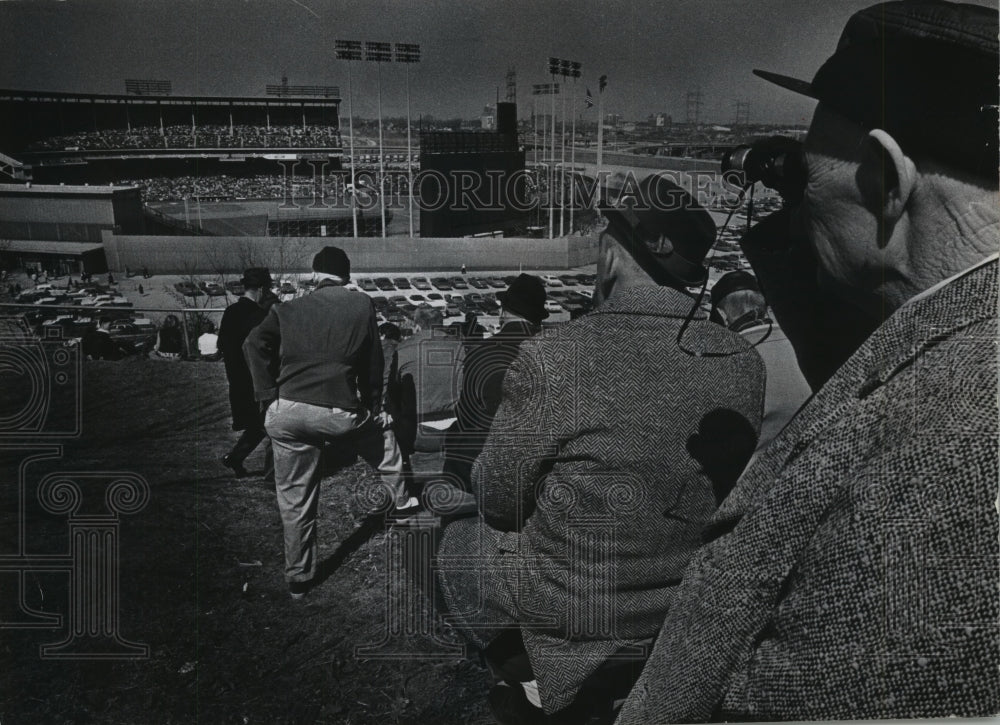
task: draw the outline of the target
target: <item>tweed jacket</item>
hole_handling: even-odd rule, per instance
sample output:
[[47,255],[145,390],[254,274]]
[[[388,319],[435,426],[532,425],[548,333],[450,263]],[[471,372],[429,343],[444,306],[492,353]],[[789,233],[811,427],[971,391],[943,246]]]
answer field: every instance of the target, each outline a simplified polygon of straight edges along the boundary
[[252,300],[246,297],[240,297],[235,303],[227,307],[223,314],[219,330],[218,349],[221,351],[229,384],[229,393],[233,422],[233,430],[242,430],[260,425],[260,415],[259,406],[255,398],[251,373],[243,354],[243,344],[252,329],[258,325],[266,316],[265,310]]
[[666,287],[636,287],[619,292],[595,311],[524,342],[503,383],[503,397],[488,438],[472,472],[486,526],[509,532],[510,552],[519,559],[517,605],[521,612],[542,616],[519,622],[546,712],[569,705],[583,680],[614,652],[656,634],[685,564],[698,546],[702,528],[716,508],[716,486],[729,489],[749,459],[756,442],[762,408],[765,369],[759,356],[740,335],[698,318],[686,330],[682,346],[690,351],[722,354],[718,357],[689,355],[677,346],[677,335],[694,302],[688,296]]
[[748,471],[712,521],[714,540],[692,557],[647,665],[618,717],[622,725],[726,719],[781,720],[898,718],[987,715],[1000,711],[1000,640],[998,636],[998,562],[997,262],[992,262],[897,310],[822,387]]

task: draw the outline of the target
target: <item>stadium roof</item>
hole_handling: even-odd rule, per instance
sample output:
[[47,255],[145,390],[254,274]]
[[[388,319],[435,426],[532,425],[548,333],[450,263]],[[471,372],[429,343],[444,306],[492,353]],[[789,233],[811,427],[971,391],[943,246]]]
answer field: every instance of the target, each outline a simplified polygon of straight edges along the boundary
[[56,194],[79,195],[83,194],[92,195],[109,195],[119,192],[136,189],[136,186],[122,185],[90,185],[36,184],[35,183],[0,184],[0,195],[15,194],[30,194],[47,195]]
[[23,90],[0,89],[0,102],[53,102],[78,103],[183,106],[248,106],[273,107],[290,106],[290,107],[339,105],[341,99],[337,97],[303,96],[299,97],[281,96],[261,96],[257,97],[235,96],[181,96],[173,95],[155,96],[124,94],[96,94]]
[[29,253],[38,253],[59,254],[69,256],[75,256],[104,249],[102,243],[35,240],[2,240],[0,247],[0,252]]

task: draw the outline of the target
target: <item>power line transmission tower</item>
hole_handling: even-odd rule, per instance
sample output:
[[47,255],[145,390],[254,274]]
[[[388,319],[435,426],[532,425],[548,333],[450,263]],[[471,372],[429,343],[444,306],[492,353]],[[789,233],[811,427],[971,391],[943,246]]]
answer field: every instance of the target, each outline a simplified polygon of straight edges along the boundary
[[517,88],[516,77],[516,69],[511,65],[506,72],[506,101],[516,103]]
[[734,126],[741,127],[749,126],[750,120],[750,105],[749,101],[736,101],[735,105],[736,111]]
[[690,125],[697,126],[700,124],[700,111],[703,99],[703,95],[700,89],[687,92],[686,97],[687,123]]

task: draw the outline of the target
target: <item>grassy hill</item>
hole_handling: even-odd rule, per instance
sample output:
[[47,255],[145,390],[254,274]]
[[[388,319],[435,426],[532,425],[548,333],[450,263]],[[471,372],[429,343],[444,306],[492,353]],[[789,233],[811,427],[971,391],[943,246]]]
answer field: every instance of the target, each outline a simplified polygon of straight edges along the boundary
[[[83,436],[65,443],[61,457],[32,464],[24,468],[25,500],[24,538],[27,554],[65,554],[69,545],[66,517],[44,512],[38,504],[37,483],[51,470],[73,473],[130,472],[146,478],[151,496],[142,511],[120,517],[120,634],[127,640],[149,644],[150,657],[136,660],[61,660],[42,658],[39,646],[61,641],[67,635],[68,573],[49,571],[26,572],[20,588],[16,571],[0,572],[0,622],[18,621],[18,588],[28,609],[63,614],[62,627],[42,629],[0,628],[0,723],[302,723],[488,723],[485,674],[477,664],[460,656],[440,657],[455,640],[429,617],[425,600],[387,576],[387,552],[407,534],[387,533],[382,522],[365,516],[356,496],[372,483],[372,472],[361,462],[351,462],[324,478],[318,523],[322,582],[301,604],[289,600],[282,574],[282,534],[273,488],[256,475],[237,481],[218,461],[232,444],[226,383],[222,364],[139,360],[116,363],[85,363],[83,382]],[[8,450],[0,460],[0,556],[18,550],[18,467],[24,455]],[[388,659],[364,658],[355,649],[384,641],[390,604],[410,613],[411,622],[433,621],[436,641],[421,633],[393,637],[377,652],[392,653]],[[103,496],[95,479],[80,479],[87,498]],[[258,475],[263,457],[258,453],[246,463]]]

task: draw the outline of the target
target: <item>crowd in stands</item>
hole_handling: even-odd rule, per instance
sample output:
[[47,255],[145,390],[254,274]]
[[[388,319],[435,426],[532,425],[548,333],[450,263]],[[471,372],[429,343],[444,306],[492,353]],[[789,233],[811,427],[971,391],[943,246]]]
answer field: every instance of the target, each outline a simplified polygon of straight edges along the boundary
[[124,129],[105,129],[50,137],[30,144],[25,150],[34,151],[202,148],[248,149],[271,148],[341,148],[340,131],[334,126],[278,126],[206,124],[194,127],[186,125],[153,126]]
[[[340,172],[336,174],[328,174],[319,179],[308,176],[297,176],[291,177],[281,174],[262,174],[246,176],[215,175],[164,177],[119,180],[117,184],[142,186],[144,201],[169,201],[187,198],[200,198],[206,200],[226,200],[255,199],[266,200],[291,198],[300,199],[313,199],[317,190],[322,198],[332,201],[345,199],[344,186],[348,172]],[[409,181],[404,174],[387,174],[386,183],[392,194],[405,193]],[[359,190],[371,189],[371,184],[359,180]]]

